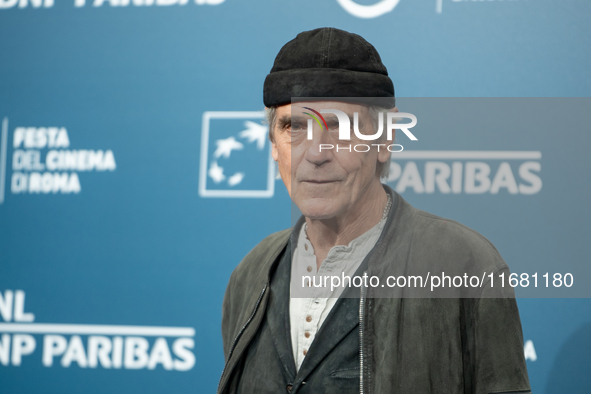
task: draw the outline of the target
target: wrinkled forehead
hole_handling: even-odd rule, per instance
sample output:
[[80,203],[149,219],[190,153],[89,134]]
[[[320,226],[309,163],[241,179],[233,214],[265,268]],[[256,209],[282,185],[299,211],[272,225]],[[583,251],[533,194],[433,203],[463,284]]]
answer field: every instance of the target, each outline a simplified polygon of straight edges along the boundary
[[[354,113],[358,113],[361,118],[366,115],[368,111],[368,107],[362,104],[352,103],[337,101],[302,101],[299,102],[287,104],[277,107],[277,115],[282,116],[297,117],[312,112],[316,112],[320,113],[324,110],[337,110],[343,112],[353,119]],[[329,113],[323,113],[323,115],[326,119],[334,117],[336,120],[336,115]]]

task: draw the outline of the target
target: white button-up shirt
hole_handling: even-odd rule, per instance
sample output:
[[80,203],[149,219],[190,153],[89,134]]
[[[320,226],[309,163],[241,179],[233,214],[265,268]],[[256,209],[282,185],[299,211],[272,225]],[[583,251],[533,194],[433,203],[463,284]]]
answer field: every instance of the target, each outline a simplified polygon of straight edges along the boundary
[[[385,220],[381,220],[378,224],[357,238],[350,242],[348,246],[340,245],[332,247],[318,270],[313,247],[306,235],[306,223],[302,225],[293,257],[291,269],[291,278],[290,319],[292,347],[297,371],[299,369],[316,334],[344,289],[342,286],[331,291],[329,279],[326,287],[311,287],[302,292],[302,276],[317,277],[316,285],[320,284],[319,277],[325,275],[342,277],[343,274],[352,278],[365,257],[374,246],[378,239],[385,224]],[[302,294],[306,297],[311,296],[311,298],[302,298]]]

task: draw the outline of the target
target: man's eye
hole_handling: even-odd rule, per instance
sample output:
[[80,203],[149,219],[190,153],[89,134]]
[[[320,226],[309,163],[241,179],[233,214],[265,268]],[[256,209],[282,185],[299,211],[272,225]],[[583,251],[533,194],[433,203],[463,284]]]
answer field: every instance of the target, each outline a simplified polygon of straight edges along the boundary
[[327,125],[329,131],[338,132],[339,130],[339,123],[337,122],[328,122]]
[[306,126],[302,123],[292,123],[291,126],[291,131],[294,132],[298,132],[302,131],[306,129]]

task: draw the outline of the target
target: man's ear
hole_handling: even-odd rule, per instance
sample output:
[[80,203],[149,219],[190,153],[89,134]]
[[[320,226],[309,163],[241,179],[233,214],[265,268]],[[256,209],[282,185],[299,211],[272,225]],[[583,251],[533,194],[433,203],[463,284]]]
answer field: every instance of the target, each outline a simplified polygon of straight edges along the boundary
[[273,140],[271,143],[272,150],[271,155],[272,153],[272,157],[277,163],[278,159],[278,152],[276,144]]
[[[272,153],[271,151],[272,157],[276,162],[278,159],[278,154],[276,144],[274,141],[271,141]],[[269,125],[269,129],[268,131],[269,135],[271,134],[271,130],[270,129],[271,125]],[[269,109],[269,108],[265,106],[265,114]]]
[[389,149],[380,149],[378,153],[378,161],[381,163],[385,163],[390,160],[391,154],[392,153],[387,150]]

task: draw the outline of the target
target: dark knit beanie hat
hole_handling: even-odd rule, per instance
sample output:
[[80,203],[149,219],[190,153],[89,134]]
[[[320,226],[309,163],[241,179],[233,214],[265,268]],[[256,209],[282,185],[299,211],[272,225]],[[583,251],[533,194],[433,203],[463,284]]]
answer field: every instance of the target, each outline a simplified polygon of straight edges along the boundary
[[277,56],[273,66],[264,83],[264,105],[268,107],[291,103],[292,97],[363,97],[380,97],[378,105],[394,107],[394,86],[376,49],[361,36],[334,28],[320,28],[314,30],[302,32],[282,47]]

